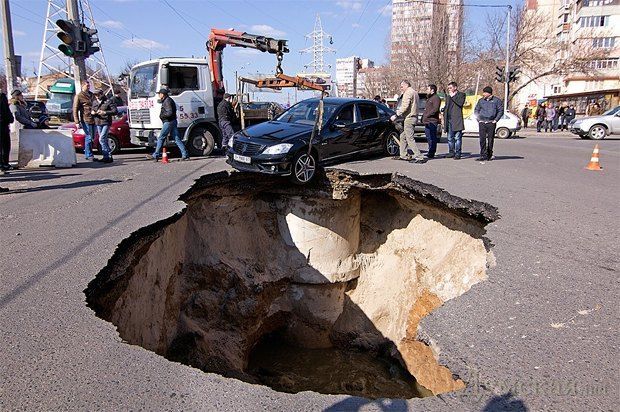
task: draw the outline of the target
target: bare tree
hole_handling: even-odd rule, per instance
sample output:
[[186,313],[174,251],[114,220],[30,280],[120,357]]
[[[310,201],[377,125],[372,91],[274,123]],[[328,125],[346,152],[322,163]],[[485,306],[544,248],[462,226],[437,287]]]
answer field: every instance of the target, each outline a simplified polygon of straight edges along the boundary
[[0,68],[0,91],[2,92],[6,92],[7,88],[7,81],[6,74],[4,70],[4,68]]
[[[586,76],[591,76],[597,73],[592,64],[592,60],[603,57],[604,53],[593,48],[590,39],[590,43],[577,39],[573,41],[561,41],[554,35],[555,21],[550,21],[549,14],[535,10],[529,10],[523,5],[513,15],[511,25],[515,29],[511,39],[509,52],[511,65],[519,67],[523,74],[518,85],[510,91],[509,101],[521,90],[531,83],[543,78],[551,76],[564,76],[569,73],[580,73]],[[506,19],[500,15],[487,18],[487,27],[490,40],[489,48],[484,52],[488,57],[496,56],[492,67],[494,71],[495,65],[504,66],[503,56],[505,56],[505,31]]]

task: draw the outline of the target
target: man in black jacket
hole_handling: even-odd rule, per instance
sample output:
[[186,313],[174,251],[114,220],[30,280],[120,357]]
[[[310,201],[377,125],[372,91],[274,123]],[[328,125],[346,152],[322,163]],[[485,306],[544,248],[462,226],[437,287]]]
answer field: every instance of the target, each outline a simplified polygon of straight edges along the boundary
[[480,157],[476,160],[483,161],[487,160],[491,162],[493,155],[493,147],[496,125],[503,115],[503,104],[501,100],[493,95],[493,89],[488,86],[483,89],[483,97],[477,103],[474,112],[479,123]]
[[[10,134],[9,125],[15,120],[10,110],[7,97],[5,93],[0,93],[0,157],[4,157],[4,150],[5,144],[8,140],[10,146]],[[9,190],[8,188],[0,187],[0,192],[6,192]],[[0,175],[4,175],[6,173],[0,169]],[[8,153],[7,156],[8,159]]]
[[234,132],[233,124],[237,124],[237,117],[232,102],[234,96],[225,92],[224,98],[217,106],[218,123],[222,134],[221,150],[226,150],[228,143]]
[[95,98],[92,105],[92,113],[99,136],[99,146],[104,159],[100,160],[104,163],[112,163],[113,161],[110,147],[108,141],[108,134],[112,121],[112,117],[117,113],[117,109],[112,99],[109,99],[104,95],[103,90],[99,89],[95,91]]
[[176,144],[181,152],[181,160],[190,160],[184,144],[179,135],[177,123],[176,105],[174,101],[169,95],[169,89],[162,87],[158,92],[161,104],[160,119],[162,120],[163,124],[162,128],[158,137],[155,152],[151,155],[147,155],[147,158],[157,161],[161,158],[161,153],[165,138],[170,134],[174,139]]
[[438,140],[437,137],[437,128],[439,121],[439,116],[441,101],[437,94],[437,86],[433,84],[429,84],[427,92],[428,94],[422,118],[422,122],[425,126],[425,133],[428,144],[427,158],[432,160],[435,156]]
[[446,101],[444,109],[444,126],[445,130],[448,135],[448,142],[449,152],[447,156],[456,160],[461,159],[462,141],[462,137],[464,128],[463,111],[463,107],[467,98],[463,92],[458,91],[456,82],[450,82],[447,87],[447,92],[445,96]]

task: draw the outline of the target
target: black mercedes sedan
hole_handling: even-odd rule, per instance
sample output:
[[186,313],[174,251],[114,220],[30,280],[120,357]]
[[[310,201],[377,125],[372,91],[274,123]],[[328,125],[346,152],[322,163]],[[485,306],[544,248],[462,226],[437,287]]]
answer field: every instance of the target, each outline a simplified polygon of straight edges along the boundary
[[294,183],[305,184],[312,180],[319,166],[373,153],[382,153],[392,156],[398,154],[398,134],[390,118],[394,112],[382,104],[369,100],[342,98],[325,98],[321,127],[310,146],[310,141],[315,123],[319,104],[318,97],[299,102],[273,120],[249,127],[235,134],[227,152],[227,163],[238,170],[276,175],[289,176]]

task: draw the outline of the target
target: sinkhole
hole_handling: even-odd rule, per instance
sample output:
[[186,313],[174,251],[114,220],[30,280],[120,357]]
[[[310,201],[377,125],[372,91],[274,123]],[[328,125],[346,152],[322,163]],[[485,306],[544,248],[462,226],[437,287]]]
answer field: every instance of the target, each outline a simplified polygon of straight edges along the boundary
[[290,186],[278,178],[225,172],[202,176],[181,199],[188,205],[182,212],[137,231],[119,245],[112,258],[85,290],[88,304],[100,318],[113,323],[124,340],[176,361],[210,372],[291,393],[308,390],[331,394],[347,394],[371,398],[408,398],[438,394],[463,388],[465,384],[437,361],[436,349],[418,338],[418,325],[423,318],[445,302],[463,294],[475,284],[485,279],[488,262],[493,261],[489,243],[484,237],[486,224],[498,218],[497,210],[489,204],[458,198],[436,187],[395,174],[363,175],[331,169],[308,187]]

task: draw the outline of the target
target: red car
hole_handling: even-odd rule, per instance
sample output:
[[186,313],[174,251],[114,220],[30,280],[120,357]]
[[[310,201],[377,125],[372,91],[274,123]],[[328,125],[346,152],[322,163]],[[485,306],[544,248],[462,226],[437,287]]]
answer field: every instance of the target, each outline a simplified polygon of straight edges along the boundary
[[[112,154],[116,154],[123,148],[133,148],[138,146],[131,144],[127,116],[126,114],[112,122],[108,134],[108,142]],[[81,127],[79,128],[73,123],[61,125],[59,129],[73,130],[74,147],[79,150],[83,150],[84,148],[85,135]],[[99,144],[98,133],[93,142],[93,150],[99,150]]]

